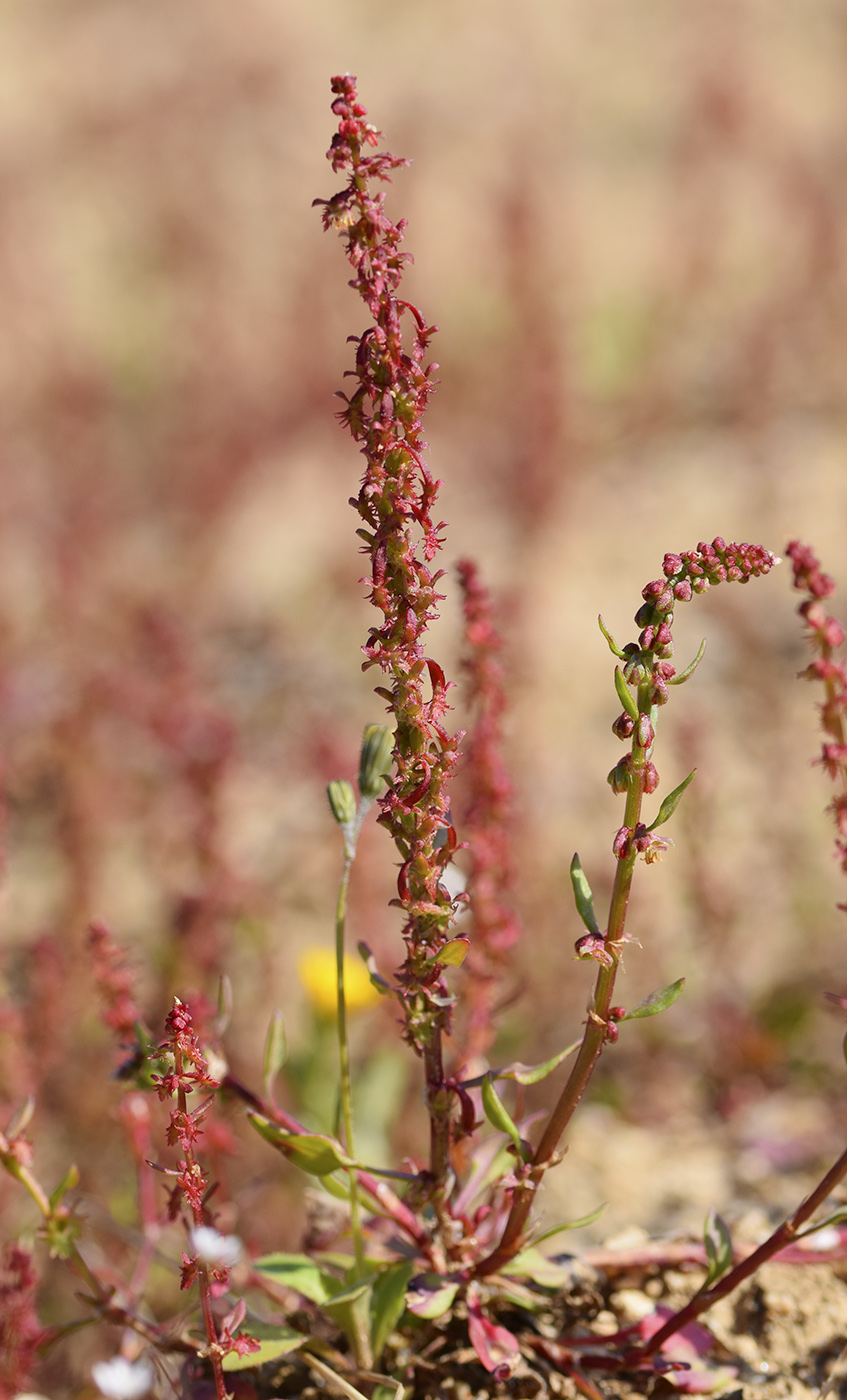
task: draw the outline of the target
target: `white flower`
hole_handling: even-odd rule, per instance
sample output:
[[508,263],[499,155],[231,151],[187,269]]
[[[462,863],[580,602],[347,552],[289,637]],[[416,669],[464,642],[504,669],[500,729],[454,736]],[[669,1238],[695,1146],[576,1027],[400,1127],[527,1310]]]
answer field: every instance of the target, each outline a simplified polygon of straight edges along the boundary
[[190,1242],[197,1257],[202,1263],[212,1266],[232,1267],[242,1255],[243,1247],[240,1237],[234,1235],[225,1236],[210,1226],[194,1226],[190,1232]]
[[143,1360],[132,1362],[121,1356],[116,1356],[111,1361],[95,1363],[91,1370],[95,1383],[103,1396],[110,1400],[137,1400],[148,1393],[153,1382],[154,1376],[153,1369],[147,1361]]

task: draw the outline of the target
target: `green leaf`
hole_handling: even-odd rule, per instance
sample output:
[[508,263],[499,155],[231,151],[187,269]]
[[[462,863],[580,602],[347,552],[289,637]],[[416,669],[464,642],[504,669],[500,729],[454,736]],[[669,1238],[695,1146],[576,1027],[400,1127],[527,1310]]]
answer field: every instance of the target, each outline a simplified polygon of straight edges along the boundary
[[382,994],[394,993],[394,988],[379,974],[373,953],[369,947],[363,940],[357,944],[359,954],[366,966],[372,985]]
[[407,1288],[414,1271],[413,1261],[402,1260],[380,1271],[374,1284],[371,1306],[371,1337],[374,1360],[377,1365],[387,1340],[403,1314]]
[[284,1016],[278,1008],[273,1014],[269,1025],[265,1043],[263,1061],[263,1085],[266,1096],[271,1098],[274,1080],[284,1065],[287,1058],[287,1049]]
[[668,684],[677,685],[684,683],[694,672],[702,659],[706,648],[706,639],[703,639],[696,655],[692,662],[682,671],[669,679]]
[[503,1069],[492,1072],[494,1079],[512,1080],[521,1085],[526,1086],[540,1082],[556,1069],[566,1058],[577,1050],[582,1043],[582,1037],[545,1062],[532,1066],[517,1062]]
[[460,966],[464,961],[470,946],[470,940],[465,937],[457,937],[447,942],[427,960],[429,965],[440,964],[455,966]]
[[604,1202],[587,1215],[572,1221],[564,1222],[545,1230],[534,1238],[532,1247],[536,1247],[547,1240],[562,1232],[586,1227],[596,1222],[602,1215],[606,1209],[608,1203]]
[[344,1153],[339,1144],[328,1136],[317,1134],[301,1134],[291,1133],[259,1114],[248,1112],[247,1117],[256,1130],[263,1138],[281,1151],[298,1167],[309,1174],[323,1177],[342,1168],[352,1168],[358,1164]]
[[496,1090],[491,1071],[482,1080],[481,1091],[482,1105],[486,1118],[497,1129],[510,1137],[522,1159],[524,1158],[524,1151],[518,1129],[505,1107]]
[[243,1329],[260,1342],[259,1350],[242,1355],[232,1351],[222,1359],[222,1367],[225,1372],[239,1371],[267,1363],[295,1350],[307,1340],[303,1334],[285,1326],[250,1320]]
[[341,1306],[355,1302],[369,1292],[377,1276],[376,1271],[361,1279],[355,1280],[340,1288],[338,1292],[332,1296],[330,1302],[331,1306]]
[[669,1008],[680,996],[685,983],[685,978],[683,977],[661,989],[657,990],[619,1018],[621,1022],[636,1019],[648,1018],[659,1014]]
[[591,888],[581,866],[578,853],[575,853],[570,866],[570,876],[577,910],[587,930],[596,936],[601,936],[601,931],[595,913]]
[[709,1208],[704,1227],[704,1242],[708,1263],[707,1276],[702,1286],[704,1290],[710,1287],[728,1271],[733,1261],[733,1249],[731,1237],[727,1225],[714,1209]]
[[503,1270],[504,1274],[529,1277],[537,1284],[543,1287],[562,1289],[573,1281],[572,1269],[570,1265],[562,1265],[546,1257],[534,1246],[523,1251],[505,1266]]
[[618,645],[611,634],[606,627],[602,618],[602,615],[598,615],[598,625],[612,653],[619,659],[627,659],[626,654]]
[[409,1290],[406,1296],[406,1307],[415,1316],[427,1320],[435,1320],[449,1311],[456,1297],[459,1287],[458,1283],[445,1282],[443,1275],[430,1273],[419,1276],[415,1281],[416,1286]]
[[279,1284],[292,1289],[320,1306],[325,1306],[344,1285],[331,1274],[320,1268],[316,1262],[301,1254],[275,1253],[255,1260],[253,1266],[256,1272]]
[[815,1234],[825,1228],[841,1225],[847,1220],[847,1205],[837,1210],[823,1220],[816,1223],[807,1229],[800,1232],[794,1236],[792,1243],[796,1243],[799,1240],[804,1239]]
[[79,1182],[79,1172],[75,1164],[71,1164],[66,1173],[58,1185],[54,1189],[49,1198],[49,1205],[54,1209],[60,1204],[67,1191],[75,1188]]
[[350,1193],[349,1176],[345,1173],[341,1175],[327,1174],[320,1178],[320,1183],[330,1195],[339,1200],[349,1201]]
[[658,815],[651,825],[647,829],[649,833],[669,820],[674,813],[680,801],[682,794],[694,778],[697,769],[694,769],[661,803]]
[[629,688],[620,667],[615,667],[614,678],[616,691],[625,711],[633,721],[637,720],[639,713],[636,700]]

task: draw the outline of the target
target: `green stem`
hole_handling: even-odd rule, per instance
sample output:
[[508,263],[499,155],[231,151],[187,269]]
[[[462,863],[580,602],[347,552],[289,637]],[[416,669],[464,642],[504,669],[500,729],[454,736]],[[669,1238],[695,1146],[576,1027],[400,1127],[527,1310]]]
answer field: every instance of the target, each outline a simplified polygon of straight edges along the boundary
[[[478,1276],[494,1273],[512,1259],[524,1245],[527,1220],[545,1172],[556,1163],[559,1144],[584,1093],[605,1042],[610,1008],[623,945],[628,905],[637,853],[632,851],[626,858],[618,861],[610,902],[605,948],[613,956],[611,966],[600,966],[583,1038],[577,1057],[560,1097],[551,1114],[532,1160],[527,1178],[514,1192],[511,1210],[499,1243],[493,1252],[478,1264],[474,1272]],[[651,753],[634,742],[632,750],[632,776],[627,790],[624,825],[632,831],[640,820],[644,789],[644,769]],[[656,709],[651,709],[645,693],[638,697],[654,721]]]
[[[359,833],[370,802],[361,798],[354,822],[347,828],[343,828],[344,856],[337,901],[335,923],[337,1004],[336,1018],[340,1075],[340,1098],[345,1148],[349,1157],[355,1158],[355,1143],[344,965],[346,915],[350,879]],[[364,1278],[366,1271],[361,1209],[356,1168],[348,1168],[351,1229],[355,1263],[355,1279]],[[371,1366],[371,1351],[365,1320],[360,1318],[354,1305],[355,1334],[353,1338],[357,1364],[362,1370]]]

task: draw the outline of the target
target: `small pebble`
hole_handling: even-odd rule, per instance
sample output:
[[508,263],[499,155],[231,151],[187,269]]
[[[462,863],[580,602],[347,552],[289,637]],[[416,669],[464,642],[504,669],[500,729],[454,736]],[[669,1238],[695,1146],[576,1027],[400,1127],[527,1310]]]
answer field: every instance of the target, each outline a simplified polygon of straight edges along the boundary
[[642,1290],[624,1289],[615,1292],[611,1297],[610,1301],[619,1317],[626,1322],[637,1322],[654,1312],[654,1303]]

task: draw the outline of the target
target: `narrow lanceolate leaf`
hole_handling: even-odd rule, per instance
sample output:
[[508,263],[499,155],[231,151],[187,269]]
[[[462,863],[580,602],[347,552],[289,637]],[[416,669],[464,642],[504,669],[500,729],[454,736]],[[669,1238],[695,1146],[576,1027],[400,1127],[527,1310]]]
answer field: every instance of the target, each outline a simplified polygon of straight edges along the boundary
[[264,1048],[263,1067],[263,1083],[265,1094],[268,1098],[272,1097],[273,1085],[277,1075],[285,1063],[287,1056],[287,1049],[284,1016],[278,1008],[273,1014],[269,1025]]
[[847,1220],[847,1207],[842,1207],[830,1215],[794,1236],[793,1243],[810,1237],[825,1229],[829,1229],[844,1225]]
[[600,936],[601,932],[595,913],[591,888],[581,866],[578,853],[575,853],[570,866],[570,876],[577,910],[587,930],[596,936]]
[[669,1008],[680,996],[686,979],[683,977],[665,987],[654,992],[618,1019],[624,1021],[635,1019],[641,1019],[657,1015]]
[[74,1163],[68,1169],[64,1177],[56,1187],[49,1197],[49,1204],[54,1208],[60,1204],[67,1191],[75,1188],[79,1182],[79,1171]]
[[429,964],[439,964],[453,966],[460,966],[464,961],[470,946],[470,940],[465,937],[458,937],[448,941],[435,953],[427,960]]
[[558,1234],[565,1231],[588,1227],[599,1219],[607,1208],[608,1203],[604,1202],[587,1215],[574,1220],[558,1224],[543,1231],[533,1239],[533,1248]]
[[633,721],[637,720],[639,712],[635,698],[628,686],[620,667],[615,667],[614,678],[616,691],[625,711]]
[[602,615],[598,615],[598,625],[612,653],[619,659],[626,659],[626,654],[618,645],[612,635],[605,626]]
[[525,1086],[540,1082],[556,1069],[565,1059],[579,1048],[582,1042],[580,1038],[545,1062],[532,1066],[517,1062],[501,1070],[494,1071],[492,1076],[496,1079],[508,1079]]
[[339,1144],[327,1136],[316,1134],[298,1134],[289,1132],[261,1115],[248,1112],[248,1119],[263,1138],[281,1151],[299,1168],[310,1174],[323,1177],[342,1168],[351,1168],[357,1165],[355,1161],[344,1154]]
[[706,649],[706,639],[703,639],[696,655],[692,662],[680,672],[668,680],[668,684],[677,685],[683,683],[693,674],[703,657]]
[[493,1127],[509,1136],[512,1140],[519,1154],[523,1157],[523,1150],[519,1131],[505,1107],[496,1090],[490,1071],[482,1081],[481,1091],[482,1105],[486,1117]]
[[658,816],[647,829],[649,833],[669,820],[674,813],[680,801],[682,794],[694,778],[696,772],[696,768],[664,799],[660,806]]
[[708,1269],[703,1288],[707,1289],[723,1276],[731,1266],[733,1261],[733,1245],[727,1225],[714,1209],[710,1208],[706,1218],[704,1229],[704,1242],[708,1264]]

